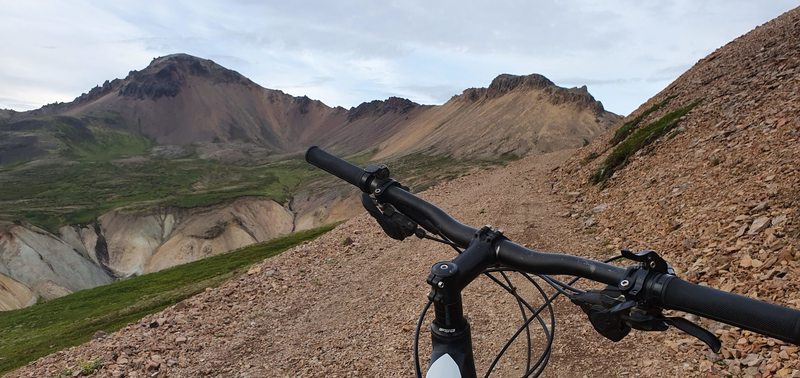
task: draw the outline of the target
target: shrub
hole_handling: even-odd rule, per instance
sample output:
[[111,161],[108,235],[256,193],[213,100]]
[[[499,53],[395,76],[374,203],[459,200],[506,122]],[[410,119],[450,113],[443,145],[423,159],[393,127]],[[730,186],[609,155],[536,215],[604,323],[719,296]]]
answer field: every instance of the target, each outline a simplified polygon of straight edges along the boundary
[[598,170],[590,177],[590,181],[594,184],[605,182],[617,170],[625,166],[628,162],[629,158],[641,149],[657,140],[676,127],[681,117],[687,114],[700,101],[696,101],[688,105],[678,109],[665,115],[659,119],[635,131],[623,141],[617,145]]
[[613,147],[626,139],[638,126],[646,117],[665,106],[669,101],[676,96],[668,96],[667,98],[645,110],[638,116],[622,125],[615,133],[610,142]]
[[100,359],[95,359],[97,360],[80,361],[79,366],[80,370],[83,375],[89,375],[93,373],[104,365]]

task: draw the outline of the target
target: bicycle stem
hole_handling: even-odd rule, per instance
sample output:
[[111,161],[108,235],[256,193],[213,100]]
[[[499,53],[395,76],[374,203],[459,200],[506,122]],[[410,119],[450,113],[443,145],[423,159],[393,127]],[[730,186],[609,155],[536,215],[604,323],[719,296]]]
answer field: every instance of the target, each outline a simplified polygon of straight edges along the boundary
[[440,262],[433,265],[427,281],[432,288],[428,298],[434,303],[435,318],[431,325],[431,333],[433,348],[429,368],[429,372],[434,369],[440,358],[450,358],[460,370],[461,377],[476,377],[469,322],[464,318],[461,291],[487,268],[496,264],[495,244],[503,239],[502,232],[494,231],[487,225],[477,231],[466,249],[453,260]]

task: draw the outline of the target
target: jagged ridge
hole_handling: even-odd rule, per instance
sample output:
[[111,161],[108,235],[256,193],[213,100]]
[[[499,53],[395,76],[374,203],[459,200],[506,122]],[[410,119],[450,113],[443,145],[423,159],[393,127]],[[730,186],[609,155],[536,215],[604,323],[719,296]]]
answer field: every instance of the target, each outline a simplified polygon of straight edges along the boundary
[[573,103],[590,109],[599,115],[605,111],[601,102],[594,99],[585,85],[580,87],[568,88],[559,87],[541,74],[521,75],[501,74],[492,81],[488,88],[471,88],[464,90],[460,96],[456,96],[453,98],[462,98],[472,102],[483,101],[500,97],[516,91],[538,90],[547,94],[550,102],[555,105],[569,103]]
[[359,118],[370,115],[375,116],[381,116],[390,113],[405,114],[421,105],[407,99],[398,97],[390,97],[385,100],[374,100],[370,102],[365,102],[357,106],[350,109],[347,113],[347,118],[349,122]]

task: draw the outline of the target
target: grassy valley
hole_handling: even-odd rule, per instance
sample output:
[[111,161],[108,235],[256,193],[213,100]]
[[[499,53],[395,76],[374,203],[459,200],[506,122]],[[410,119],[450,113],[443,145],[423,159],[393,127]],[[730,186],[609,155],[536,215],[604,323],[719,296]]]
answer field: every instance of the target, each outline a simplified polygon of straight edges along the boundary
[[[53,117],[40,120],[25,121],[14,130],[0,130],[37,136],[40,140],[54,139],[59,142],[44,157],[0,166],[0,219],[15,222],[26,221],[53,232],[63,225],[88,223],[109,210],[120,208],[141,209],[159,207],[173,207],[190,208],[211,205],[246,196],[266,197],[284,204],[301,188],[341,185],[337,180],[308,164],[297,155],[280,161],[264,161],[260,159],[243,159],[231,161],[200,156],[197,152],[199,147],[181,148],[177,154],[158,152],[163,150],[146,138],[114,127],[116,121],[113,116],[80,119],[68,117]],[[491,160],[470,160],[416,153],[386,162],[395,174],[408,178],[406,184],[420,190],[442,180],[453,178],[473,167],[500,164],[513,158],[509,157]],[[359,164],[369,163],[371,153],[361,153],[347,158]]]
[[0,217],[16,221],[24,220],[53,231],[61,225],[90,222],[101,214],[114,208],[129,206],[142,207],[174,206],[187,208],[208,205],[243,196],[265,196],[281,202],[289,198],[300,182],[321,175],[301,161],[295,160],[259,165],[241,165],[203,159],[180,159],[176,160],[154,159],[141,161],[73,161],[65,163],[50,162],[37,164],[33,166],[21,166],[0,170],[0,179],[5,183],[0,190]]

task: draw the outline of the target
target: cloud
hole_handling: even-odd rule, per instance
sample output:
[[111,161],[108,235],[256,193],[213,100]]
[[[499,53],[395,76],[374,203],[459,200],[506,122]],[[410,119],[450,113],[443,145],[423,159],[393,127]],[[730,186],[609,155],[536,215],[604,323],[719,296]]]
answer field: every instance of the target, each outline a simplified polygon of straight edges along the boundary
[[591,93],[615,112],[626,113],[648,99],[695,62],[723,44],[796,5],[795,1],[756,2],[741,0],[635,2],[630,0],[565,2],[553,0],[476,2],[463,0],[378,2],[364,0],[291,2],[287,1],[127,0],[107,1],[91,0],[27,2],[0,0],[0,36],[5,53],[0,56],[0,106],[27,109],[52,101],[68,101],[105,80],[125,76],[128,71],[145,67],[153,57],[178,52],[209,58],[267,87],[317,98],[330,105],[354,106],[364,101],[398,95],[423,103],[440,103],[468,87],[486,86],[498,73],[543,74],[563,86],[589,85]]
[[424,103],[444,103],[455,95],[461,94],[465,88],[458,87],[450,85],[430,85],[421,84],[417,85],[412,85],[402,86],[398,88],[401,91],[406,94],[401,97],[407,97],[417,99],[417,102]]

